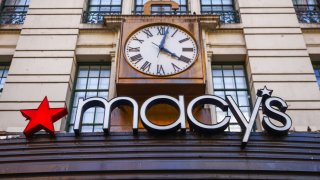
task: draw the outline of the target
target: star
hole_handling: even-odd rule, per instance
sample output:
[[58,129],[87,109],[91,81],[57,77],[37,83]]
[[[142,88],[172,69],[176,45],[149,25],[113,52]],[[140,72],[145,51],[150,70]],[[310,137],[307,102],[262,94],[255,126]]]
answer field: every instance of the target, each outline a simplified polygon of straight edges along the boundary
[[264,88],[265,89],[259,89],[257,92],[257,96],[261,97],[266,98],[270,97],[273,91],[273,90],[268,89],[265,85]]
[[23,132],[27,138],[28,137],[29,137],[35,133],[43,129],[49,133],[54,136],[54,128],[53,123],[60,119],[66,115],[68,114],[67,109],[65,108],[51,108],[49,107],[49,103],[47,97],[45,97],[39,106],[38,109],[32,109],[20,110],[23,116],[27,118],[27,120],[30,120]]

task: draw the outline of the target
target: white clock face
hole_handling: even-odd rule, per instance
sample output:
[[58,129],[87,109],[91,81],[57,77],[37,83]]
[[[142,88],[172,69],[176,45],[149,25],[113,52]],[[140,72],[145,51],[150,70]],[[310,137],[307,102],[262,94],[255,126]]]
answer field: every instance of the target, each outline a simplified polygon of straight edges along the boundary
[[134,68],[139,71],[150,75],[163,76],[173,75],[181,72],[185,70],[192,65],[195,61],[197,57],[198,50],[197,45],[193,37],[183,30],[174,26],[166,25],[155,25],[146,27],[138,31],[129,37],[125,46],[125,55],[128,62]]

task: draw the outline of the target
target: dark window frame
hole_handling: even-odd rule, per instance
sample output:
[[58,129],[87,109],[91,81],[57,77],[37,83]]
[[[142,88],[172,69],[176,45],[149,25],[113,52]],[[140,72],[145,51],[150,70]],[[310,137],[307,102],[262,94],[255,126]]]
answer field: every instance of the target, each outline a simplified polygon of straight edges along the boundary
[[[252,99],[250,91],[248,78],[246,68],[244,64],[239,62],[230,62],[226,63],[218,62],[213,62],[212,64],[211,62],[212,78],[213,90],[215,95],[222,96],[220,95],[221,91],[225,96],[227,91],[228,92],[236,92],[237,99],[234,98],[235,101],[240,108],[248,108],[248,116],[250,116],[246,118],[250,118],[253,107],[252,104]],[[238,97],[239,97],[238,93],[240,92],[246,92],[247,94],[247,106],[241,106],[240,107]],[[230,78],[232,77],[234,81],[235,88],[229,88],[229,89],[225,87],[225,77]],[[244,78],[245,80],[245,84],[246,88],[237,88],[236,77],[240,78]],[[233,74],[232,76],[226,76],[224,75],[223,66],[232,66],[232,70]],[[224,87],[222,88],[215,88],[214,77],[222,78],[223,82],[222,82]],[[235,70],[235,66],[242,66],[244,76],[236,76]],[[215,76],[213,72],[214,70],[214,66],[220,66],[222,75],[220,76]],[[230,124],[227,130],[230,131],[230,126],[237,126],[239,129],[236,131],[241,131],[241,129],[238,123],[236,122],[231,122],[230,120]],[[255,122],[253,129],[254,132],[256,129]],[[232,114],[229,109],[228,115]],[[223,99],[227,99],[224,95]],[[218,114],[216,110],[217,116],[219,115]],[[213,117],[216,118],[218,118],[217,117]]]
[[10,63],[0,63],[0,95],[2,94],[4,86],[6,82],[6,80],[8,76],[8,72],[10,67]]
[[[110,4],[101,4],[102,2],[102,0],[98,0],[101,2],[99,4],[95,5],[91,4],[92,0],[88,0],[87,8],[83,16],[83,21],[84,23],[93,24],[102,24],[103,22],[103,17],[107,15],[120,15],[122,14],[122,10],[123,0],[120,0],[120,4],[115,5],[113,4],[114,0],[110,0]],[[100,9],[102,8],[108,8],[111,10],[109,11],[105,11]],[[112,11],[112,8],[120,8],[120,10],[114,11]],[[98,8],[98,10],[91,10],[91,8]]]
[[[0,5],[0,24],[23,24],[25,20],[29,7],[30,0],[21,0],[24,1],[24,5],[16,5],[16,4],[18,0],[15,0],[14,4],[12,5],[8,5],[6,2],[10,1],[8,0],[3,0]],[[16,9],[21,9],[22,7],[22,10],[18,10]]]
[[[66,131],[72,133],[73,131],[74,122],[76,114],[76,110],[77,104],[73,104],[75,103],[76,93],[81,92],[85,93],[85,97],[87,97],[87,93],[95,93],[95,91],[98,97],[100,92],[101,93],[107,93],[107,96],[108,96],[110,88],[111,68],[111,63],[107,63],[103,62],[105,63],[78,63],[76,73],[74,85],[73,87],[71,100],[69,104],[70,110],[69,109],[70,114],[69,114],[66,126]],[[91,67],[97,67],[95,66],[100,66],[99,76],[97,77],[98,79],[98,83],[97,85],[98,89],[87,89],[90,70]],[[78,80],[80,80],[77,78],[86,78],[84,77],[79,77],[80,67],[87,67],[85,66],[89,66],[88,74],[86,82],[86,88],[84,89],[77,89]],[[88,127],[92,127],[92,132],[102,132],[103,130],[102,131],[103,122],[99,123],[95,123],[97,110],[101,109],[99,107],[95,107],[94,109],[93,116],[94,116],[93,123],[89,123],[81,124]],[[108,88],[106,89],[99,89],[99,86],[100,78],[109,78],[109,83],[107,84]],[[108,77],[101,77],[101,66],[108,67],[107,70],[110,72]],[[95,128],[98,127],[98,126],[102,127],[97,130],[99,131],[95,131]],[[108,99],[108,97],[103,97],[103,98]],[[86,112],[90,110],[91,108],[86,111]],[[103,113],[104,115],[104,110]]]
[[[179,9],[175,11],[151,11],[151,14],[154,15],[173,15],[171,14],[183,15],[190,14],[189,9],[189,0],[185,0],[186,3],[182,5],[181,6],[181,1],[183,0],[172,0],[175,1],[175,2],[178,1],[180,2],[176,2],[179,4]],[[134,9],[132,13],[136,15],[143,15],[143,13],[144,1],[148,1],[146,0],[135,0],[134,3]],[[186,10],[181,10],[181,8],[185,9]],[[136,2],[140,1],[139,2],[139,3]]]
[[318,62],[319,63],[314,63],[313,66],[314,72],[317,82],[317,83],[319,87],[320,90],[320,63]]
[[[200,0],[200,4],[201,14],[219,15],[220,17],[220,22],[223,23],[240,23],[240,18],[239,13],[236,9],[235,2],[235,0],[231,0],[232,2],[232,4],[231,5],[223,3],[223,0],[219,0],[222,2],[219,4],[214,4],[212,0],[207,0],[205,1],[210,1],[210,4],[204,4],[203,1],[205,0]],[[218,8],[216,7],[223,9],[218,11],[213,9]],[[210,10],[204,10],[208,8],[210,8]],[[229,10],[232,9],[231,11]]]

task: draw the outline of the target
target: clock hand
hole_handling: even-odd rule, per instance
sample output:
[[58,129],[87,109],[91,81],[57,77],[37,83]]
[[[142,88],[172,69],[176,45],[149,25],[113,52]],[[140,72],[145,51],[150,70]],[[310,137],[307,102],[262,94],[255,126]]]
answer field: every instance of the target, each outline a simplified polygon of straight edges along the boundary
[[159,48],[160,48],[160,46],[153,42],[152,41],[153,44]]
[[[168,48],[162,47],[164,48],[160,49],[158,54],[158,56],[161,50],[162,50],[167,53],[174,57],[179,59],[181,57],[178,56],[174,53],[167,49]],[[153,44],[160,48],[160,46],[152,42]]]
[[166,39],[167,36],[169,31],[169,26],[165,32],[164,36],[161,41],[159,47],[161,51],[164,47],[164,46]]
[[174,57],[179,59],[181,57],[178,56],[174,53],[170,51],[164,47],[163,46],[162,50],[167,53]]
[[153,42],[151,42],[159,48],[159,51],[157,57],[159,56],[161,50],[160,46],[156,44]]

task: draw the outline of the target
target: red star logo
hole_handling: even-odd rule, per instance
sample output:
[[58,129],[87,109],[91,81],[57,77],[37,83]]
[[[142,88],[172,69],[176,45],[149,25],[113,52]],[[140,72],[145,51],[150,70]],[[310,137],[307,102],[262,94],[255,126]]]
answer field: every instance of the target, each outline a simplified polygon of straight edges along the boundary
[[37,109],[20,110],[23,116],[27,118],[27,120],[30,120],[23,132],[27,138],[28,137],[29,137],[33,134],[43,129],[49,133],[53,135],[54,135],[54,125],[53,127],[54,122],[55,122],[63,117],[68,114],[67,109],[65,108],[51,108],[49,107],[49,103],[47,97],[45,97]]

